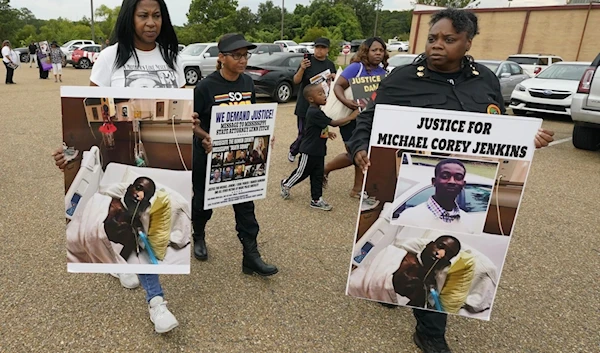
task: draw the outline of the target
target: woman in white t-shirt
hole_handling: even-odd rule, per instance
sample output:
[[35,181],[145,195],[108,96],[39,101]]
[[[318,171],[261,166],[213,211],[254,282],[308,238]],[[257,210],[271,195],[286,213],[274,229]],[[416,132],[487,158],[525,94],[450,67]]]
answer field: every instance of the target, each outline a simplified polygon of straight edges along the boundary
[[13,80],[14,71],[19,64],[18,55],[12,50],[11,46],[10,41],[6,40],[2,42],[2,47],[1,51],[3,59],[3,62],[5,66],[7,71],[6,75],[5,84],[16,84]]
[[[178,41],[164,0],[124,0],[114,30],[113,44],[102,51],[94,64],[90,78],[90,86],[111,87],[179,88],[185,85],[183,70],[177,61],[178,53]],[[141,283],[146,292],[146,298],[149,305],[150,317],[155,326],[156,332],[161,333],[167,332],[179,325],[172,313],[167,308],[158,274],[139,274],[136,278],[134,274],[116,274],[125,288],[135,288]],[[63,170],[68,163],[61,148],[54,153],[55,164]]]

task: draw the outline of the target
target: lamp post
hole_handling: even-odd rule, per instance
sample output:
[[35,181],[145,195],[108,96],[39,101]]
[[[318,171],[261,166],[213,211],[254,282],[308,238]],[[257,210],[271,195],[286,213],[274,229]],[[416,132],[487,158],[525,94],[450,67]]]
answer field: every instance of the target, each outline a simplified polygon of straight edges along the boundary
[[382,5],[382,3],[381,1],[377,1],[375,5],[375,9],[376,13],[374,31],[374,37],[377,36],[377,29],[379,13]]
[[94,15],[94,11],[93,0],[90,0],[91,8],[91,29],[92,39],[95,43],[95,30]]
[[282,4],[281,19],[281,40],[285,39],[284,38],[284,12],[285,14],[284,1],[286,0],[282,0]]

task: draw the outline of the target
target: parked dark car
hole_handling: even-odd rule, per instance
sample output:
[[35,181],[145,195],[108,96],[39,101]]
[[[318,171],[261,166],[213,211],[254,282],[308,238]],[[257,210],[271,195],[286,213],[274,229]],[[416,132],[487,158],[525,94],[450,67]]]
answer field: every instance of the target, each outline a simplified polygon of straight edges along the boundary
[[360,39],[358,40],[352,40],[350,46],[351,44],[351,52],[355,53],[356,52],[357,52],[360,46],[365,40],[366,39]]
[[249,50],[253,55],[262,54],[271,54],[277,52],[283,52],[283,48],[280,44],[268,43],[254,43],[257,47],[254,49]]
[[269,55],[255,55],[250,58],[245,72],[253,79],[257,93],[269,95],[278,102],[283,103],[287,102],[298,94],[299,85],[293,84],[293,77],[299,66],[303,58],[304,54],[300,53],[282,53],[273,53]]

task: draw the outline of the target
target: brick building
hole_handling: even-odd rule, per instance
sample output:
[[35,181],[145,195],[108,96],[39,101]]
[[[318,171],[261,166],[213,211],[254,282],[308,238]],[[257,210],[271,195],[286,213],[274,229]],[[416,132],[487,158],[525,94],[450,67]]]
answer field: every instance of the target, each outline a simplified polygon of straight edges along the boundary
[[[600,51],[600,3],[590,3],[588,4],[574,4],[559,6],[491,8],[472,9],[477,15],[479,19],[480,34],[475,38],[470,53],[477,59],[490,59],[505,60],[509,55],[522,53],[526,54],[539,53],[560,55],[565,61],[592,61]],[[438,9],[429,7],[417,7],[413,14],[410,36],[410,52],[415,53],[423,52],[425,47],[431,14]]]

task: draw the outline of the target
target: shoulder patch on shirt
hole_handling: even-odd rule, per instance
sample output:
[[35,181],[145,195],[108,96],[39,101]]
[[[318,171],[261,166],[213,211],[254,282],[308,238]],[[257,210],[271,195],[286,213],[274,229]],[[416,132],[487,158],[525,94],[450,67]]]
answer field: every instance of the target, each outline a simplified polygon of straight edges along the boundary
[[497,105],[493,104],[489,104],[487,108],[487,114],[501,115],[501,111],[500,109]]

